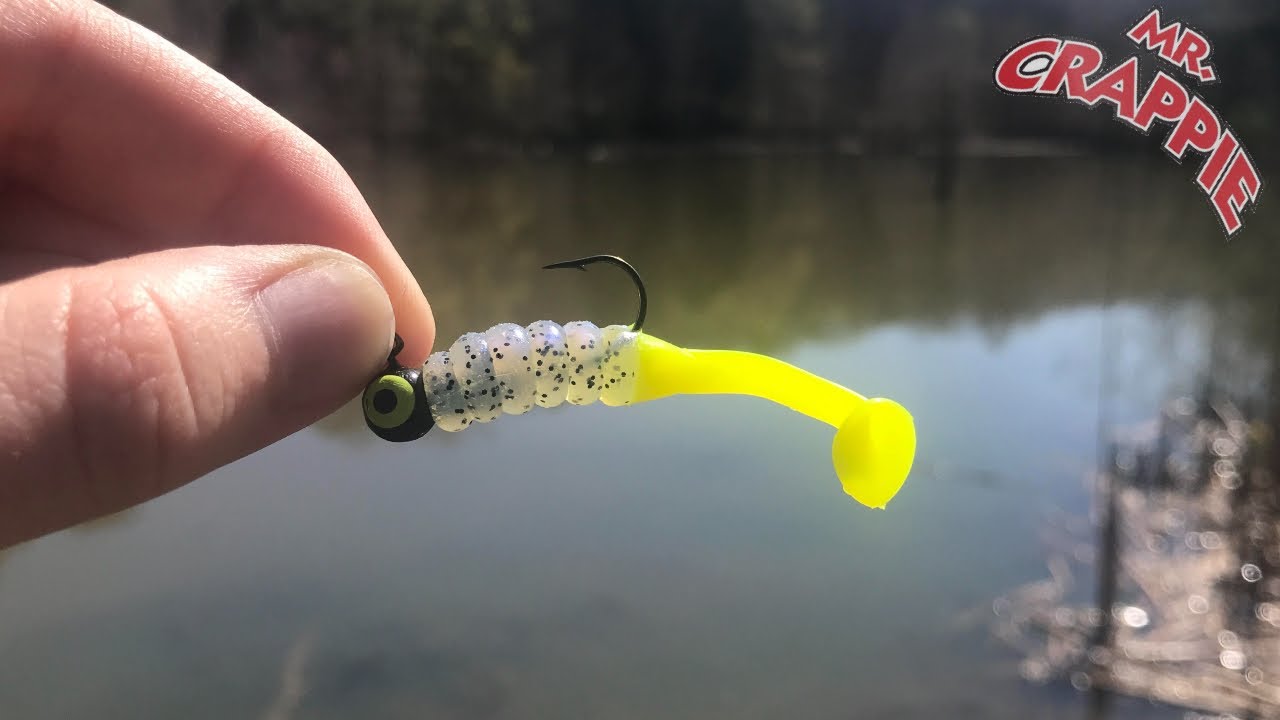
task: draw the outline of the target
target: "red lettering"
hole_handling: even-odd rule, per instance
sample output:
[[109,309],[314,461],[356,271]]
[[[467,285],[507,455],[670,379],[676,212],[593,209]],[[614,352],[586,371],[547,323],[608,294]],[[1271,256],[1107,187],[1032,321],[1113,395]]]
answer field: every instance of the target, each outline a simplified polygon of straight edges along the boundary
[[1065,41],[1053,63],[1045,74],[1036,92],[1040,94],[1053,95],[1058,94],[1065,81],[1068,97],[1077,98],[1081,97],[1084,91],[1087,76],[1093,73],[1101,66],[1103,58],[1102,52],[1091,44],[1074,41]]
[[1228,161],[1239,145],[1231,132],[1227,130],[1223,135],[1216,148],[1204,164],[1197,177],[1197,184],[1207,193],[1211,193]]
[[1160,57],[1183,68],[1202,82],[1208,82],[1216,79],[1215,71],[1206,61],[1211,51],[1210,43],[1204,36],[1189,27],[1185,27],[1178,21],[1162,27],[1159,9],[1154,9],[1126,33],[1132,41],[1147,49],[1156,51]]
[[1174,22],[1162,28],[1159,9],[1154,9],[1138,23],[1126,34],[1132,41],[1145,47],[1149,50],[1156,50],[1160,56],[1176,63],[1173,54],[1181,27],[1180,23]]
[[1187,90],[1173,78],[1161,71],[1158,71],[1150,87],[1135,111],[1134,124],[1145,132],[1150,129],[1153,119],[1158,118],[1167,122],[1174,122],[1181,118],[1186,109],[1189,97]]
[[1176,48],[1171,59],[1204,82],[1211,81],[1216,77],[1212,67],[1202,62],[1209,56],[1211,49],[1208,40],[1191,28],[1185,28]]
[[1137,102],[1137,57],[1131,57],[1086,88],[1081,95],[1077,98],[1092,106],[1100,100],[1109,100],[1117,109],[1117,116],[1129,122],[1134,123],[1135,106]]
[[[1249,155],[1213,109],[1178,79],[1162,71],[1157,71],[1150,85],[1140,94],[1138,71],[1139,57],[1133,56],[1090,81],[1103,65],[1104,55],[1098,47],[1088,42],[1045,37],[1028,40],[1005,53],[994,69],[995,84],[1003,91],[1018,94],[1061,95],[1094,107],[1103,99],[1115,106],[1117,118],[1146,133],[1157,119],[1172,126],[1162,148],[1180,163],[1189,148],[1204,154],[1204,160],[1194,181],[1206,195],[1229,238],[1244,226],[1240,215],[1254,206],[1263,183]],[[1201,82],[1215,81],[1217,71],[1207,62],[1212,50],[1207,37],[1177,21],[1164,25],[1158,8],[1151,11],[1128,31],[1127,36],[1141,47],[1157,52],[1162,59],[1182,67]]]
[[1228,234],[1233,234],[1243,226],[1239,214],[1247,203],[1255,200],[1261,185],[1260,179],[1246,153],[1242,149],[1234,157],[1212,197],[1213,205]]
[[1215,147],[1221,129],[1220,124],[1212,109],[1197,97],[1191,100],[1185,113],[1166,140],[1164,148],[1180,161],[1188,145],[1199,151],[1207,153]]
[[[995,71],[995,81],[998,87],[1010,93],[1026,93],[1034,91],[1045,71],[1061,45],[1061,41],[1054,38],[1040,38],[1028,41],[1009,51],[999,63]],[[1040,58],[1044,58],[1043,67],[1039,67],[1035,61]]]

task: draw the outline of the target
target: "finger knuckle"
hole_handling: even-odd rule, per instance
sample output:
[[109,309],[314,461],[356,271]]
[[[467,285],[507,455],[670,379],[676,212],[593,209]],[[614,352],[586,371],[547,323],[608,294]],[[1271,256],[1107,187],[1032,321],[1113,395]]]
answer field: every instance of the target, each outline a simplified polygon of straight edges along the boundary
[[66,382],[76,442],[90,476],[111,475],[102,481],[136,483],[143,495],[154,494],[170,472],[178,444],[198,432],[198,415],[186,378],[177,333],[160,298],[139,284],[118,284],[108,279],[78,282],[71,293],[66,326]]

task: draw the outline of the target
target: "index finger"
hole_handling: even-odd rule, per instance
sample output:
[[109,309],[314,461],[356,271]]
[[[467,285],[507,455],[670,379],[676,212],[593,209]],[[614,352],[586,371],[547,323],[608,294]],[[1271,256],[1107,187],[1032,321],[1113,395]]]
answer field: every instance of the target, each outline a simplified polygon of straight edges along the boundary
[[349,252],[375,270],[390,296],[409,359],[422,360],[433,341],[434,323],[423,293],[345,171],[317,142],[234,84],[158,36],[96,3],[81,1],[8,0],[0,5],[0,175],[44,194],[70,210],[124,232],[130,246],[77,248],[83,258],[98,259],[177,246],[275,243],[322,245]]

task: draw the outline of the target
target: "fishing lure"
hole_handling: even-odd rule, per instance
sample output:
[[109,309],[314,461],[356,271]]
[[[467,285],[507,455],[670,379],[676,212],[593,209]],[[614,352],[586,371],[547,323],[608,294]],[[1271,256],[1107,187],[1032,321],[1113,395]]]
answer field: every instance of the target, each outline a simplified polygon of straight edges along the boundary
[[398,334],[386,369],[365,389],[361,403],[368,428],[386,441],[403,442],[420,438],[434,426],[451,433],[507,415],[521,415],[536,406],[585,405],[598,401],[608,406],[625,406],[679,394],[744,394],[768,399],[837,428],[832,453],[835,470],[847,494],[869,507],[883,508],[904,483],[913,461],[916,441],[912,417],[901,405],[884,398],[868,398],[779,360],[745,351],[683,349],[641,331],[647,310],[647,293],[638,272],[627,261],[612,255],[597,255],[547,265],[544,269],[571,268],[585,271],[590,263],[611,263],[628,272],[639,294],[638,316],[630,326],[612,325],[601,328],[586,320],[561,325],[544,319],[524,327],[510,323],[498,324],[484,333],[464,333],[446,350],[433,353],[421,368],[403,366],[395,359],[404,346]]

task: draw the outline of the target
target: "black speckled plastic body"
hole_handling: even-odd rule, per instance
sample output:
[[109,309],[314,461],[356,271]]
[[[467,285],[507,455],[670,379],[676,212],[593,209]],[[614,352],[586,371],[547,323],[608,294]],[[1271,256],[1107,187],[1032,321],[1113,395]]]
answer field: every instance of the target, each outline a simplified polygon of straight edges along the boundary
[[508,323],[494,326],[484,333],[466,333],[447,350],[431,354],[423,368],[423,386],[436,426],[451,433],[462,430],[475,422],[489,422],[504,414],[520,416],[536,406],[555,407],[565,402],[582,406],[600,400],[609,405],[626,405],[631,401],[638,364],[637,334],[621,324],[600,328],[585,320],[562,325],[549,321],[538,321],[526,327]]

